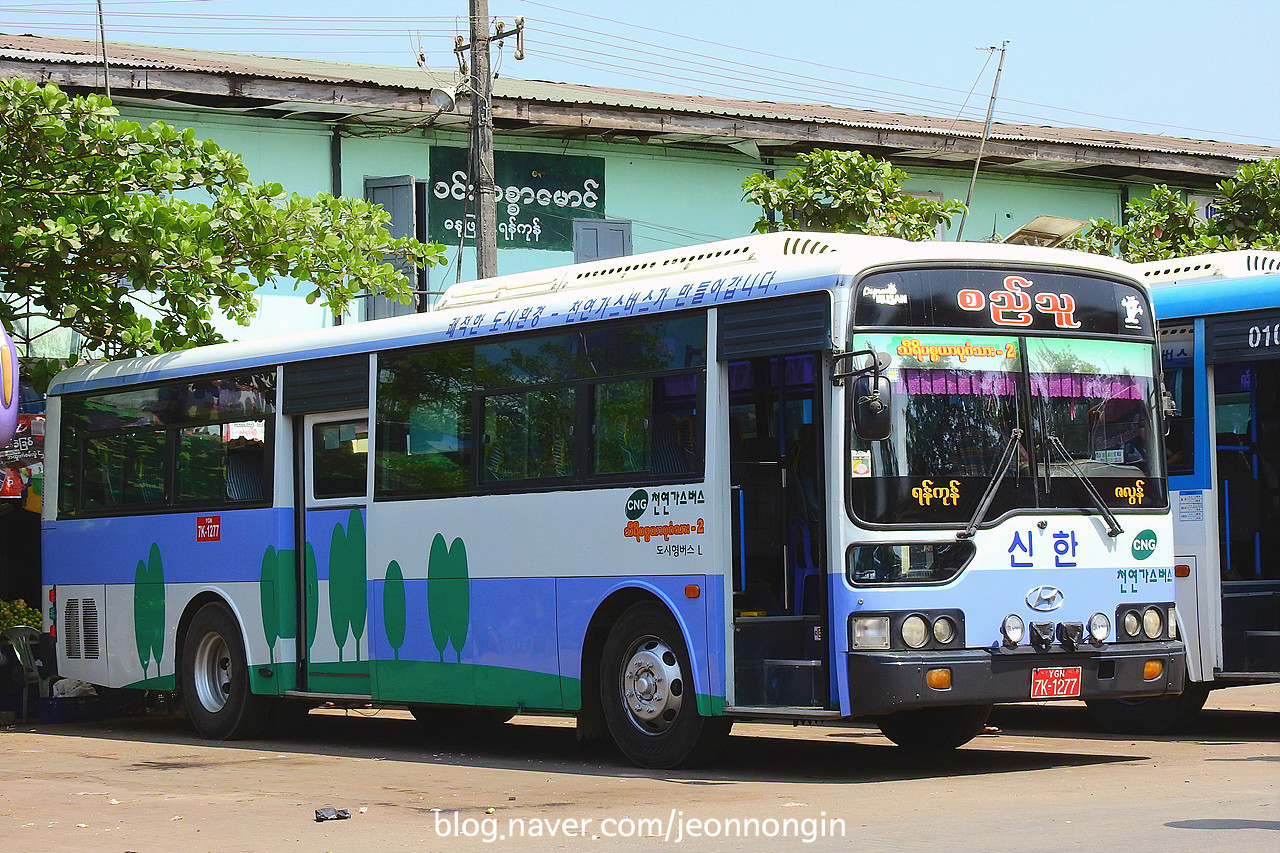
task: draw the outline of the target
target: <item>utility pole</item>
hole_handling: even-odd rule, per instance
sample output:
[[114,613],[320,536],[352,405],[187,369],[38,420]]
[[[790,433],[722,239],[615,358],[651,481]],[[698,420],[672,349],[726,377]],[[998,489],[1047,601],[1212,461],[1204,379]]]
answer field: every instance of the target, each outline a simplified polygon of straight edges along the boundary
[[109,64],[107,54],[102,0],[97,0],[97,8],[101,50],[104,70],[104,82],[105,96],[110,100],[111,94],[109,79]]
[[455,51],[462,65],[462,52],[469,49],[471,53],[470,72],[470,143],[471,181],[474,188],[476,269],[478,280],[497,275],[497,228],[494,171],[492,100],[492,78],[490,70],[490,42],[517,35],[516,59],[523,59],[523,18],[517,17],[515,30],[507,31],[500,21],[494,35],[490,34],[488,0],[470,0],[470,44],[462,44],[460,36],[456,41]]
[[979,168],[991,127],[995,102],[1002,68],[1009,40],[1004,40],[999,48],[993,46],[978,49],[1000,52],[1000,58],[994,80],[982,137],[965,202],[965,210],[962,215],[962,219],[957,231],[956,242],[961,241]]

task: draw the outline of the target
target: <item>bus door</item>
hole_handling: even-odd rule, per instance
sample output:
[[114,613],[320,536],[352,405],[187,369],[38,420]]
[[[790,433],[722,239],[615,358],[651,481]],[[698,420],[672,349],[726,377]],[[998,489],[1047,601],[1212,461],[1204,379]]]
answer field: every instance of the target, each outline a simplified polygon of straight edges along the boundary
[[826,708],[828,700],[828,676],[825,530],[822,502],[823,453],[821,411],[820,355],[814,352],[756,357],[727,363],[729,391],[728,424],[732,521],[735,706]]
[[1214,366],[1217,477],[1222,583],[1222,664],[1224,673],[1280,673],[1280,360],[1221,363]]
[[297,531],[301,581],[299,616],[304,629],[299,632],[299,688],[311,693],[371,696],[367,611],[366,530],[368,505],[369,417],[368,409],[301,415],[294,421],[298,431],[295,476],[303,491],[299,502],[303,509]]

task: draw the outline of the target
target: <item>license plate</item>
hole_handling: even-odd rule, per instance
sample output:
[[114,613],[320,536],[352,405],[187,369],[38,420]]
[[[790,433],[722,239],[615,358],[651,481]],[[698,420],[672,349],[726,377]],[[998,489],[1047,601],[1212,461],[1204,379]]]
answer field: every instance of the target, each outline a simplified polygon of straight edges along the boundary
[[1039,699],[1079,697],[1081,689],[1081,667],[1059,667],[1057,668],[1037,668],[1032,671],[1030,699]]

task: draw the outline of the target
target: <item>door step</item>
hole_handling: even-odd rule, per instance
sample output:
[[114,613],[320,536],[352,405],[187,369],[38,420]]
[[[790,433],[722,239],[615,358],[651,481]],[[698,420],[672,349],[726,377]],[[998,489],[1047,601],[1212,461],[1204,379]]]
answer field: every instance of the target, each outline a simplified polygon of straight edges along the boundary
[[759,706],[728,706],[724,709],[726,715],[742,718],[773,719],[790,719],[795,720],[818,721],[840,719],[842,714],[837,710],[814,708]]
[[762,660],[762,670],[766,701],[770,705],[806,708],[823,708],[826,691],[824,661],[817,659],[789,659],[767,658]]

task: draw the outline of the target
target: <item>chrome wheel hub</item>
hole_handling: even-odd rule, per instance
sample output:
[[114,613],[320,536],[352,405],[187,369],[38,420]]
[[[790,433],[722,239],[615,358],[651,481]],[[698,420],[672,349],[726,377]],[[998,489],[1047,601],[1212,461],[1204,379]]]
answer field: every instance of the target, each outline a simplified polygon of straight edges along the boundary
[[194,659],[193,684],[197,700],[204,709],[214,713],[221,711],[228,701],[231,687],[231,661],[228,646],[220,634],[210,632],[203,637],[197,648]]
[[643,732],[650,734],[660,734],[670,727],[678,715],[683,699],[683,677],[678,658],[672,648],[657,637],[647,636],[634,642],[627,655],[621,678],[622,697],[632,723]]

